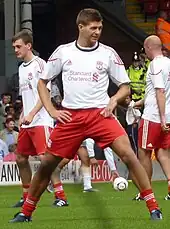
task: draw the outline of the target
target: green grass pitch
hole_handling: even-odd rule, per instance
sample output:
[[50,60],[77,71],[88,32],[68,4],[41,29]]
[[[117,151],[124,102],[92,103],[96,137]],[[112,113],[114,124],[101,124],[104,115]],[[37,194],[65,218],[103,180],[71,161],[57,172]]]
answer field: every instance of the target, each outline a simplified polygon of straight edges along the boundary
[[94,184],[94,188],[100,189],[98,193],[82,193],[82,189],[81,185],[63,185],[67,194],[70,206],[62,208],[55,208],[51,206],[53,200],[53,194],[45,193],[42,198],[37,209],[34,214],[32,223],[16,224],[9,224],[8,222],[19,209],[10,208],[20,197],[20,187],[0,187],[0,229],[29,229],[27,228],[35,229],[153,229],[170,229],[170,201],[166,201],[163,199],[167,191],[167,186],[166,182],[154,182],[153,187],[160,206],[162,208],[164,220],[153,222],[149,220],[149,215],[145,205],[144,201],[138,202],[132,201],[132,197],[136,194],[136,189],[132,183],[129,183],[129,189],[123,192],[118,192],[114,191],[110,184]]

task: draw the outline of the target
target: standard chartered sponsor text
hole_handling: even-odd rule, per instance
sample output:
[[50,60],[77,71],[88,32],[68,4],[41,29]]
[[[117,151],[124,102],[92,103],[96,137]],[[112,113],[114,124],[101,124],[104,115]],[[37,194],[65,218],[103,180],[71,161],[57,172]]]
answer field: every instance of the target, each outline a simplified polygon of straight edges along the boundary
[[92,77],[89,76],[92,76],[92,72],[82,72],[70,71],[69,73],[68,80],[71,81],[92,81]]

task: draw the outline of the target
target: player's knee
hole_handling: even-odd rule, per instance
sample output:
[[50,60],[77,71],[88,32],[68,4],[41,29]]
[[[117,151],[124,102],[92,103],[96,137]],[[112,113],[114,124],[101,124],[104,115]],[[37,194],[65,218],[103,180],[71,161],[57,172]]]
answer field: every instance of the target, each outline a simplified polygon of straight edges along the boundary
[[84,147],[81,147],[79,150],[78,154],[81,161],[81,166],[85,166],[89,167],[90,165],[90,161],[87,151]]
[[28,157],[26,156],[22,156],[24,155],[17,154],[16,158],[16,162],[18,166],[23,166],[28,163]]
[[57,166],[57,168],[61,170],[63,167],[69,163],[70,159],[68,159],[64,158]]
[[90,159],[88,158],[83,157],[81,160],[81,166],[89,167],[90,165]]
[[128,166],[132,166],[135,162],[136,164],[137,159],[136,155],[134,153],[130,148],[129,150],[125,150],[122,154],[122,158],[121,158],[124,163]]
[[159,161],[160,162],[168,159],[169,157],[169,155],[168,155],[162,151],[157,151],[156,153],[155,151],[155,156],[158,162]]
[[47,161],[42,160],[40,166],[38,170],[38,173],[42,175],[40,176],[46,177],[51,176],[52,172],[54,171],[51,166]]
[[151,151],[147,151],[141,148],[139,148],[138,151],[138,157],[141,162],[147,160],[151,158]]
[[39,173],[40,173],[44,176],[51,176],[51,175],[54,171],[57,166],[58,163],[57,163],[55,159],[51,160],[49,160],[45,157],[47,156],[44,156],[41,161],[41,163],[39,169]]

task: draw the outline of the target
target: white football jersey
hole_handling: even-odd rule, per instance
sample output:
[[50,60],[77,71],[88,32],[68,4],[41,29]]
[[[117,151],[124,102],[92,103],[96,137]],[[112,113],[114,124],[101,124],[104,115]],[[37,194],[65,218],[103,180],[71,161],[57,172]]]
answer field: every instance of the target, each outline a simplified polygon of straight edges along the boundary
[[158,123],[160,123],[160,118],[158,106],[156,98],[156,88],[165,89],[166,101],[165,111],[166,121],[168,123],[170,123],[170,59],[166,57],[161,55],[156,57],[152,60],[150,64],[147,72],[146,83],[145,96],[144,107],[144,111],[142,117],[143,118],[147,120],[152,121]]
[[[43,76],[46,63],[45,61],[40,58],[36,56],[35,55],[31,61],[26,63],[24,62],[20,65],[19,70],[19,81],[20,95],[22,96],[23,104],[23,110],[24,116],[27,116],[32,110],[35,106],[38,100],[39,100],[39,96],[37,88],[38,80],[42,74]],[[31,124],[29,125],[22,125],[22,128],[26,128],[36,126],[46,126],[53,127],[53,120],[43,106],[40,111],[36,114]],[[48,87],[50,90],[50,83],[49,82]]]
[[129,83],[130,81],[126,72],[124,65],[122,61],[116,52],[112,48],[97,42],[95,46],[91,48],[85,48],[78,46],[76,42],[73,42],[68,44],[59,46],[53,53],[49,59],[47,63],[46,74],[41,75],[40,78],[50,80],[58,75],[62,71],[62,77],[64,93],[64,98],[62,102],[63,107],[74,109],[98,108],[102,108],[106,106],[109,101],[109,97],[107,92],[109,83],[109,76],[111,80],[119,86],[124,83]]

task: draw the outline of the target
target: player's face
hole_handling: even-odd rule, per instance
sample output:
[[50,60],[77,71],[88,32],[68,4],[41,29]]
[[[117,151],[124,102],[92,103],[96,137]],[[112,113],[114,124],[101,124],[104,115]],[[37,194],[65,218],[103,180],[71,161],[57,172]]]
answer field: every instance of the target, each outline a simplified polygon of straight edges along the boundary
[[13,47],[17,58],[22,59],[24,59],[27,55],[28,53],[31,49],[31,45],[30,43],[26,44],[24,43],[22,39],[19,39],[14,42],[13,43]]
[[146,55],[148,58],[148,59],[152,60],[152,53],[150,47],[146,44],[148,43],[144,43],[144,47]]
[[94,22],[96,21],[92,22],[85,26],[81,25],[80,26],[80,32],[82,36],[87,42],[88,44],[92,46],[95,45],[95,44],[99,39],[101,35],[102,29],[103,28],[102,21],[98,22]]

